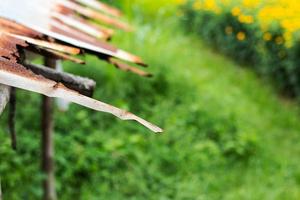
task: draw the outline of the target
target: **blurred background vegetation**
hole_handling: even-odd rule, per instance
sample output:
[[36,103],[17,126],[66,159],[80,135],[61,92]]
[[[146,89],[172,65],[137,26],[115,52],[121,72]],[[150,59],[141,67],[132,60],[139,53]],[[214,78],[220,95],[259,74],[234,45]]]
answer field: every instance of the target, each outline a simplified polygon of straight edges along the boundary
[[[87,57],[87,66],[80,66],[65,62],[64,68],[68,71],[95,79],[98,83],[95,98],[129,110],[163,127],[166,132],[162,135],[155,135],[134,123],[120,121],[109,115],[88,110],[73,104],[66,113],[56,112],[55,138],[57,187],[59,199],[151,199],[156,200],[181,199],[300,199],[300,145],[299,106],[297,102],[299,86],[299,42],[296,30],[283,26],[280,16],[272,15],[270,21],[265,18],[279,9],[276,5],[283,5],[284,1],[279,0],[272,4],[247,4],[243,1],[190,1],[168,0],[159,1],[143,0],[110,1],[123,10],[128,20],[137,27],[134,33],[118,33],[112,41],[124,49],[137,53],[146,60],[155,76],[149,79],[140,78],[132,74],[121,72],[94,57]],[[43,175],[39,174],[40,156],[40,139],[39,108],[41,97],[38,95],[18,90],[17,129],[19,144],[17,153],[11,150],[6,125],[7,112],[1,117],[0,144],[0,170],[4,199],[40,199],[42,192],[40,185]],[[289,10],[292,14],[299,4],[295,1],[289,1],[295,4],[290,6],[278,6]],[[279,95],[278,91],[296,98],[293,99]],[[259,13],[266,8],[269,13],[264,15]]]

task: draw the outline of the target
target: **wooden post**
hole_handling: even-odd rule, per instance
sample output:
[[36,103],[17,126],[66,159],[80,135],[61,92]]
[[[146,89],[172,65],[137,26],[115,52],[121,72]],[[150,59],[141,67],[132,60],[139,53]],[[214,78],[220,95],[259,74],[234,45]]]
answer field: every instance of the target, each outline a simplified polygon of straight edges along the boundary
[[[54,125],[53,120],[53,99],[45,96],[43,96],[42,101],[42,148],[42,171],[46,177],[44,181],[43,179],[43,188],[44,192],[43,196],[43,200],[57,200],[55,186],[55,181],[54,162],[53,158],[54,158],[53,132]],[[48,58],[45,58],[45,66],[55,69],[57,60]]]
[[17,150],[17,139],[15,127],[16,109],[16,88],[12,87],[11,88],[10,93],[9,110],[9,114],[8,121],[9,129],[11,140],[11,145],[14,150]]

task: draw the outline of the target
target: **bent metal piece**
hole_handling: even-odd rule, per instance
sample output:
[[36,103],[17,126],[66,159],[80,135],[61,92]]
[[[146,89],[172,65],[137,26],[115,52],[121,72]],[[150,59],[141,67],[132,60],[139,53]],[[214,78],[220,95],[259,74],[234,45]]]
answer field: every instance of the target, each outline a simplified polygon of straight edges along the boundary
[[112,114],[117,117],[123,120],[134,120],[138,122],[153,131],[157,133],[162,132],[162,129],[133,114],[110,105],[94,99],[90,98],[79,93],[66,87],[62,84],[46,78],[42,76],[34,74],[32,71],[28,70],[20,64],[12,63],[5,59],[0,58],[0,83],[3,84],[8,85],[30,91],[42,94],[51,97],[61,98],[63,99],[89,108],[95,110]]

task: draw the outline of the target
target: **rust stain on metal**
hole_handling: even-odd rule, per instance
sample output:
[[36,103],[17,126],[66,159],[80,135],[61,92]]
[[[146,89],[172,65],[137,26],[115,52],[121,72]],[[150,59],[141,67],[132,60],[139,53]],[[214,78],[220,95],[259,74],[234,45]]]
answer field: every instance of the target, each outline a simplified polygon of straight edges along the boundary
[[116,17],[120,17],[122,15],[121,11],[102,2],[95,0],[74,0],[77,2],[92,8],[96,10],[98,10],[108,14]]
[[[99,7],[99,4],[96,5],[94,1],[86,0],[82,0],[79,5],[78,1],[62,0],[4,0],[1,5],[0,10],[0,16],[8,18],[16,22],[20,23],[20,25],[16,25],[19,31],[13,33],[10,27],[10,33],[29,37],[35,39],[41,39],[41,34],[43,38],[50,37],[64,43],[82,48],[101,56],[105,55],[109,57],[114,57],[143,66],[144,62],[139,57],[125,51],[117,48],[103,41],[99,40],[99,38],[104,40],[109,39],[112,35],[111,29],[107,29],[90,22],[90,20],[97,20],[101,22],[105,21],[108,24],[115,24],[118,28],[126,27],[126,25],[116,18],[107,15],[92,8],[103,9],[103,5]],[[16,13],[11,7],[19,3],[23,8]],[[21,30],[26,29],[24,26],[29,26],[25,33],[23,35]],[[5,8],[12,11],[10,12],[5,10]],[[85,7],[84,5],[88,5],[90,7]],[[104,10],[109,11],[109,8]],[[32,33],[32,29],[35,31]]]
[[[83,31],[84,31],[84,28],[87,28],[86,33],[90,34],[93,36],[100,37],[100,39],[108,40],[114,33],[114,30],[100,25],[98,24],[93,23],[85,18],[79,17],[71,10],[62,6],[58,6],[57,11],[57,13],[53,13],[53,18],[55,18],[59,20],[62,20],[64,23],[79,29]],[[63,20],[66,19],[68,20]]]
[[[85,64],[85,61],[82,60],[78,58],[70,56],[66,54],[58,52],[48,49],[44,49],[45,51],[49,53],[49,57],[51,57],[51,56],[57,59],[67,60],[78,64]],[[46,55],[47,57],[47,54]]]
[[3,34],[2,32],[1,34],[1,28],[0,30],[0,57],[8,59],[14,62],[16,62],[20,61],[21,58],[19,53],[18,46],[23,47],[27,47],[27,44],[23,41],[19,40]]
[[6,34],[13,38],[17,39],[18,40],[23,41],[30,44],[43,47],[46,48],[54,50],[61,52],[67,53],[70,54],[77,55],[82,51],[78,48],[72,47],[56,43],[53,43],[43,40],[36,39],[20,35],[13,34],[9,33],[4,33]]
[[42,34],[31,29],[27,27],[17,23],[10,20],[5,19],[1,17],[0,18],[0,26],[2,30],[6,30],[8,32],[15,34],[22,35],[34,38],[37,38],[42,37]]
[[138,75],[146,77],[152,77],[152,74],[139,69],[135,67],[130,66],[115,59],[111,58],[109,58],[109,62],[115,66],[117,68],[124,71],[131,72]]
[[60,20],[56,20],[56,23],[53,23],[53,25],[51,28],[51,30],[57,33],[64,35],[66,35],[70,37],[75,38],[91,45],[94,45],[100,48],[102,48],[114,53],[118,51],[118,48],[112,46],[100,40],[96,40],[98,39],[89,35],[88,35],[81,31],[66,25]]
[[51,82],[51,81],[43,77],[44,76],[37,75],[23,67],[22,65],[12,62],[9,60],[0,57],[0,70],[3,71],[14,74],[19,76],[28,78],[34,80],[36,80],[42,82]]
[[60,5],[66,7],[64,8],[70,9],[78,13],[87,17],[96,19],[103,23],[114,26],[123,30],[127,31],[131,31],[132,29],[128,24],[117,19],[106,15],[96,11],[87,7],[82,6],[79,4],[78,3],[66,0],[63,0],[59,1]]
[[85,64],[85,61],[80,59],[64,53],[53,50],[40,47],[34,47],[35,48],[31,48],[27,49],[31,52],[42,55],[44,57],[48,57],[53,58],[57,60],[65,60],[70,61],[74,63],[81,64]]
[[64,99],[72,102],[89,108],[95,110],[103,112],[109,113],[123,120],[133,120],[138,122],[148,128],[154,132],[158,133],[162,132],[162,129],[131,113],[100,101],[90,98],[79,93],[66,87],[62,84],[46,78],[42,76],[35,74],[21,65],[14,63],[12,63],[0,57],[0,83],[39,93],[51,97],[55,97]]
[[[120,60],[128,61],[145,67],[146,65],[141,58],[118,48],[105,41],[112,37],[114,31],[110,28],[96,24],[90,21],[95,19],[104,24],[110,25],[124,30],[129,31],[131,27],[117,18],[121,13],[116,9],[95,0],[4,0],[1,5],[0,10],[0,83],[53,97],[61,98],[95,110],[110,113],[123,120],[135,120],[155,132],[163,132],[160,128],[131,113],[102,102],[83,95],[74,90],[67,87],[61,83],[45,76],[39,75],[27,69],[23,64],[26,60],[27,53],[23,53],[29,51],[42,56],[71,61],[77,63],[83,64],[85,62],[74,56],[85,52],[91,53],[108,62],[114,65],[120,70],[134,73],[141,76],[150,77],[151,74],[122,62]],[[12,9],[17,3],[21,5],[22,9],[17,11]],[[4,10],[8,8],[11,12]]]

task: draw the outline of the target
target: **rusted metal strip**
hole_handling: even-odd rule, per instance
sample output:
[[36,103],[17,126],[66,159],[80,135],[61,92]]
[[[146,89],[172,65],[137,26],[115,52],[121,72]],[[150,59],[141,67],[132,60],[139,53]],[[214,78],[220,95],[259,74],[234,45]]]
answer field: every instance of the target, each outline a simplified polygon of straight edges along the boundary
[[162,132],[162,129],[133,114],[97,100],[91,98],[83,95],[75,91],[68,88],[62,84],[46,78],[35,74],[21,65],[9,62],[5,59],[0,58],[0,83],[23,89],[38,93],[43,94],[49,97],[54,97],[61,98],[68,101],[87,107],[91,109],[103,112],[109,113],[123,120],[133,120],[138,122],[153,131],[157,133]]
[[135,67],[130,66],[125,63],[123,63],[115,59],[111,58],[109,58],[109,62],[115,66],[117,68],[123,71],[130,72],[131,72],[140,76],[147,77],[152,77],[152,74],[139,69]]
[[[35,54],[44,56],[45,57],[54,58],[52,59],[66,60],[79,64],[85,64],[85,61],[82,60],[78,58],[71,56],[70,55],[59,52],[52,50],[44,48],[36,47],[32,48],[27,48],[29,52],[31,52]],[[1,51],[0,53],[1,55]]]
[[48,42],[44,40],[40,40],[24,36],[8,33],[3,33],[6,34],[17,39],[22,40],[30,44],[36,45],[39,46],[50,49],[74,55],[77,55],[82,51],[78,48],[72,47],[56,43],[50,42]]
[[114,35],[115,31],[115,30],[102,25],[98,23],[91,19],[86,19],[75,15],[73,16],[72,16],[75,20],[80,21],[80,22],[88,25],[89,26],[93,27],[95,29],[104,33],[110,38]]
[[78,2],[92,8],[96,10],[102,11],[106,13],[114,16],[119,17],[122,15],[121,11],[117,9],[106,4],[96,0],[75,0]]
[[96,39],[87,35],[82,34],[80,31],[75,31],[71,27],[67,27],[67,26],[61,23],[53,21],[51,31],[45,30],[41,30],[41,32],[45,33],[45,34],[57,39],[58,40],[65,42],[72,45],[77,46],[84,49],[89,51],[94,54],[99,55],[99,54],[104,55],[115,57],[120,59],[138,64],[142,66],[146,66],[146,65],[142,60],[141,58],[125,51],[117,48],[103,41],[96,40]]
[[53,16],[61,21],[65,24],[70,26],[94,37],[101,39],[107,40],[110,36],[103,31],[96,28],[80,20],[73,18],[75,17],[66,16],[62,14],[58,13],[54,13]]
[[72,2],[68,0],[58,0],[59,4],[66,7],[80,14],[88,17],[94,19],[99,20],[99,21],[109,25],[111,25],[121,29],[125,31],[131,31],[132,29],[128,24],[119,20],[115,18],[113,18],[101,13],[87,7],[82,6],[74,2]]
[[23,35],[34,38],[40,38],[43,36],[40,33],[28,28],[28,27],[22,25],[10,20],[0,17],[0,29],[5,30],[9,32],[14,34]]
[[78,92],[83,95],[91,97],[93,94],[94,90],[96,86],[96,82],[90,79],[77,76],[64,72],[60,72],[53,69],[42,66],[37,65],[33,64],[25,63],[22,65],[36,74],[44,76],[45,77],[54,81],[62,83],[64,85],[69,88]]

